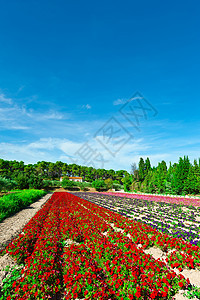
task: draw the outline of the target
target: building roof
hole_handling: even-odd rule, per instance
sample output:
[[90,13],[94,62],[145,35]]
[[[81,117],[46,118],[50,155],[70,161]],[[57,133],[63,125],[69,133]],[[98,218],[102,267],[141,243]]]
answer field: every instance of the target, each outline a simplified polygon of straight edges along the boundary
[[82,179],[82,177],[69,177],[69,179]]

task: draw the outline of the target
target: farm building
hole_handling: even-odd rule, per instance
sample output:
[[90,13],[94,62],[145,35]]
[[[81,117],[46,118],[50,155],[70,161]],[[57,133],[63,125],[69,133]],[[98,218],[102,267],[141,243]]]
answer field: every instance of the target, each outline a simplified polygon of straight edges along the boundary
[[[83,182],[83,181],[82,177],[69,177],[69,180],[72,181],[79,182]],[[61,176],[60,181],[62,181],[63,177],[62,178]]]

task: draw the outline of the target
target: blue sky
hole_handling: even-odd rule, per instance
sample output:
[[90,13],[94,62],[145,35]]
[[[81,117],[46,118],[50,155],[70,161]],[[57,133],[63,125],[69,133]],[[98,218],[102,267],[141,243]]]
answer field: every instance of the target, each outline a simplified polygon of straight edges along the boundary
[[177,162],[180,156],[188,155],[191,160],[199,158],[200,134],[200,122],[199,118],[200,100],[199,82],[200,50],[199,26],[200,1],[108,1],[83,1],[9,0],[1,3],[0,36],[0,158],[12,160],[23,160],[26,164],[44,160],[54,162],[59,160],[69,163],[75,162],[84,165],[91,165],[98,168],[130,170],[130,164],[134,162],[138,163],[140,157],[150,157],[153,166],[162,160]]

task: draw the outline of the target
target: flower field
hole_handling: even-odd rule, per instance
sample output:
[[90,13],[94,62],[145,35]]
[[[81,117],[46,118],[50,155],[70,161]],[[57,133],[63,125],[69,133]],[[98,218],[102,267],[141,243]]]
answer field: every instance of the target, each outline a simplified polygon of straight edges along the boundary
[[115,195],[115,196],[131,198],[136,199],[140,199],[157,202],[162,202],[166,203],[177,204],[190,205],[200,207],[200,199],[198,198],[194,198],[190,197],[190,198],[174,196],[153,195],[141,194],[135,194],[127,193],[129,194],[123,193],[116,193],[108,192],[110,193],[104,192],[106,193],[101,193],[104,194]]
[[[90,196],[87,192],[81,196],[88,200],[112,210],[117,211],[122,215],[133,218],[135,220],[147,224],[163,233],[169,234],[171,236],[183,239],[191,244],[200,246],[200,208],[199,206],[200,202],[195,202],[196,206],[194,206],[194,199],[189,200],[181,199],[175,199],[170,197],[156,196],[146,196],[137,195],[137,198],[133,195],[118,193],[115,194],[109,193],[96,194],[96,197]],[[185,200],[187,203],[179,203],[181,202]]]
[[[77,193],[77,195],[65,192],[54,193],[42,208],[30,221],[24,228],[22,233],[6,247],[6,252],[16,259],[21,268],[13,279],[5,280],[3,291],[4,295],[0,299],[24,299],[74,299],[118,299],[122,300],[135,299],[171,299],[179,290],[188,288],[190,281],[181,274],[177,274],[173,268],[179,268],[180,273],[183,268],[194,269],[200,269],[200,257],[199,248],[196,244],[194,239],[190,242],[186,239],[176,237],[169,232],[163,232],[153,224],[148,224],[139,220],[140,208],[145,210],[144,214],[150,211],[148,205],[139,201],[134,205],[128,202],[123,202],[120,197],[90,193]],[[153,246],[159,248],[166,254],[166,260],[156,259],[144,251]],[[192,214],[198,216],[198,210]],[[139,217],[132,218],[131,214]],[[137,212],[132,211],[134,206]],[[154,217],[158,214],[154,211]],[[163,209],[163,218],[165,218]]]

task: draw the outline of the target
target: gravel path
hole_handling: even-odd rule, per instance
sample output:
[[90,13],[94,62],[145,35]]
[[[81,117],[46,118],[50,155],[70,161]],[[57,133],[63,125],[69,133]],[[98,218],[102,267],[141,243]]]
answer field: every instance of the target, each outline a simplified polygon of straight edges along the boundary
[[21,232],[23,228],[29,221],[40,209],[45,202],[50,198],[52,194],[50,193],[49,193],[39,200],[33,203],[29,206],[21,211],[15,214],[15,215],[5,219],[1,224],[0,222],[0,250],[4,249],[13,239],[17,237],[20,232],[21,234]]
[[[17,237],[19,233],[21,233],[24,227],[30,220],[41,208],[47,201],[50,197],[51,197],[52,193],[49,193],[42,198],[32,204],[21,211],[10,217],[6,219],[1,223],[0,224],[0,250],[5,248],[13,239]],[[0,297],[1,295],[2,280],[6,277],[11,274],[11,271],[5,271],[5,267],[8,266],[17,268],[16,262],[7,254],[3,255],[5,256],[0,256]]]

